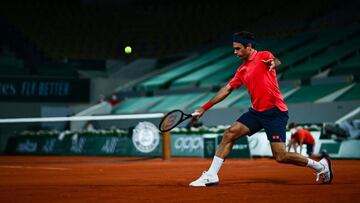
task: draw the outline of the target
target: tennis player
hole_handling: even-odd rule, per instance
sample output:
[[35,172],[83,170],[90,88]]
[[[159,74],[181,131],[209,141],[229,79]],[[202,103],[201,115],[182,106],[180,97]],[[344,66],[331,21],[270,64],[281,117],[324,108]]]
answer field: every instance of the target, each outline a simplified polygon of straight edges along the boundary
[[304,143],[306,146],[306,152],[310,158],[313,154],[313,151],[315,143],[315,141],[310,131],[307,130],[297,126],[295,123],[290,123],[288,126],[289,131],[290,129],[291,135],[291,139],[289,143],[288,144],[288,151],[290,151],[291,147],[293,147],[296,154],[297,152],[297,145],[301,146],[300,147],[300,152],[298,153],[302,154],[302,148]]
[[224,161],[231,151],[233,145],[236,140],[246,135],[250,136],[255,133],[264,128],[271,146],[272,153],[277,162],[281,163],[292,164],[304,167],[306,166],[316,171],[316,181],[320,181],[323,183],[331,183],[333,176],[331,162],[328,157],[322,159],[318,162],[299,154],[286,151],[285,141],[286,137],[286,130],[288,118],[288,109],[281,94],[277,80],[275,68],[281,64],[279,60],[275,58],[271,52],[267,51],[258,51],[254,49],[256,44],[254,35],[249,32],[244,31],[233,34],[233,47],[235,56],[243,60],[243,64],[239,68],[230,82],[219,90],[215,96],[200,108],[195,110],[199,115],[198,119],[210,108],[224,99],[235,89],[243,85],[246,87],[251,99],[252,107],[245,113],[238,118],[225,132],[222,140],[217,150],[210,167],[206,172],[205,170],[198,179],[190,183],[190,186],[208,186],[215,185],[219,183],[218,173]]

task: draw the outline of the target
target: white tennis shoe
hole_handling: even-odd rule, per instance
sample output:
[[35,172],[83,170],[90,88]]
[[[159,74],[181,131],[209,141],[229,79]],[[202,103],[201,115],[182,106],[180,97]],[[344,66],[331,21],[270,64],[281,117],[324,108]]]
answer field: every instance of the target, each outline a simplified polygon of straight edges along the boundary
[[219,179],[217,175],[215,174],[210,173],[206,171],[204,171],[200,177],[196,180],[190,183],[189,186],[198,187],[212,186],[220,184],[219,183]]
[[332,181],[333,177],[333,173],[332,168],[331,161],[327,156],[319,161],[320,164],[323,165],[323,170],[319,171],[321,172],[316,173],[316,181],[318,182],[320,180],[325,184],[330,184]]

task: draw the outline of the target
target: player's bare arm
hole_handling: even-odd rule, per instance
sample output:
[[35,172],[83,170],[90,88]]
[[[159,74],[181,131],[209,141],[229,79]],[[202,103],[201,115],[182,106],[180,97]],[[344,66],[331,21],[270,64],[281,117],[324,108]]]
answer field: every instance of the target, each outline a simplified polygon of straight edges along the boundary
[[300,155],[302,152],[303,140],[300,140],[299,144],[300,146]]
[[290,142],[289,140],[288,149],[288,153],[290,150],[292,146],[295,152],[296,153],[297,153],[296,146],[297,148],[296,144],[296,140],[293,138],[291,138]]
[[[214,105],[220,102],[226,98],[233,90],[233,88],[229,85],[227,83],[227,85],[221,88],[216,94],[208,103]],[[200,109],[196,109],[194,113],[196,112],[200,114],[196,117],[199,118],[205,113],[206,109],[202,108],[198,108]]]
[[[288,148],[288,152],[292,149],[290,148],[294,146],[294,138],[291,138],[291,139],[288,144],[287,146]],[[294,147],[294,149],[295,149],[295,148]]]
[[297,144],[295,140],[294,141],[292,144],[293,149],[294,147],[294,152],[297,153]]

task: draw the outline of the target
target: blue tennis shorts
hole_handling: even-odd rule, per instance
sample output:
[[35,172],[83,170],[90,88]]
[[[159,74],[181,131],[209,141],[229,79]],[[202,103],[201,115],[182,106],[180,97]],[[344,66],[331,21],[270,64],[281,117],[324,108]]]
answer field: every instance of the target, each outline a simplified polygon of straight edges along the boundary
[[288,111],[282,111],[275,107],[274,108],[261,112],[256,111],[250,107],[249,111],[240,116],[240,117],[237,121],[243,124],[249,128],[250,132],[249,136],[255,133],[264,128],[268,139],[271,142],[286,142],[286,130],[287,122],[289,118]]

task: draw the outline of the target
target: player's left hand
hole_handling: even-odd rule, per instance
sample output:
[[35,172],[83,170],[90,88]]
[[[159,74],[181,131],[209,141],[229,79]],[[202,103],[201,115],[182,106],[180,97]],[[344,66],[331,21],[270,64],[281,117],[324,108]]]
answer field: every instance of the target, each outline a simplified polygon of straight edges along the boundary
[[275,61],[272,59],[268,59],[270,60],[262,60],[262,62],[263,62],[269,67],[269,71],[273,70],[276,66]]

